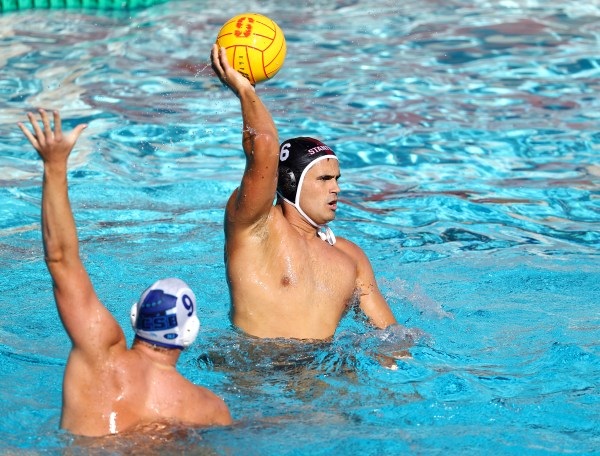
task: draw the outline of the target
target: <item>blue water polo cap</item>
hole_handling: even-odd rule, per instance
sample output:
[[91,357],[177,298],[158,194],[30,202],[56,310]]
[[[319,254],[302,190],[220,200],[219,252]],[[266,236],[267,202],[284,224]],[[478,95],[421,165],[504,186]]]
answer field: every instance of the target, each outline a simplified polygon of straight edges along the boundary
[[184,281],[176,278],[168,278],[157,281],[142,294],[139,301],[132,306],[131,313],[131,323],[138,339],[163,347],[183,349],[193,343],[199,331],[200,323],[197,316],[196,299],[194,293]]

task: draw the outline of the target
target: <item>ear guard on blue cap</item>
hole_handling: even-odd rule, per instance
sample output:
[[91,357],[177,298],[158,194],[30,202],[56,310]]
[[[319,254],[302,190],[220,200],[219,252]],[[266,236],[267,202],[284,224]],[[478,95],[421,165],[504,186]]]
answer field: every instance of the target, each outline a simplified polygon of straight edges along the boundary
[[130,315],[131,323],[137,338],[153,344],[168,348],[178,348],[183,349],[195,341],[200,328],[200,324],[197,314],[195,294],[182,280],[169,278],[157,281],[143,293],[139,301],[132,306]]

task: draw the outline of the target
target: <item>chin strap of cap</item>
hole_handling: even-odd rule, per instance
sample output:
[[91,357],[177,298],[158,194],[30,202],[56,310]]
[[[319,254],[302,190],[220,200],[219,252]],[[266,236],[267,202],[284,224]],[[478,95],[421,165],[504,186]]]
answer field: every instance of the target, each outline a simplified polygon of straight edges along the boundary
[[296,207],[301,216],[306,219],[309,223],[317,229],[317,235],[323,240],[333,246],[336,242],[336,238],[330,227],[326,224],[320,225],[316,223],[304,212],[300,206],[300,194],[303,182],[306,175],[310,168],[320,161],[327,159],[333,159],[338,160],[337,156],[333,155],[324,155],[317,158],[313,161],[302,171],[297,187],[295,201],[293,202],[286,198],[281,193],[280,195],[284,200]]
[[299,202],[297,204],[293,204],[301,215],[303,217],[312,225],[317,229],[317,235],[323,240],[329,243],[330,245],[334,245],[336,242],[336,238],[332,230],[328,225],[324,224],[325,225],[320,225],[314,222],[300,207]]
[[292,205],[298,210],[299,214],[313,226],[317,229],[317,234],[321,240],[328,242],[330,245],[334,245],[336,242],[336,238],[331,228],[327,224],[321,225],[314,222],[300,207],[299,203],[295,203],[286,198],[280,193],[278,191],[278,195],[285,201]]
[[329,226],[325,225],[320,225],[317,232],[318,236],[323,240],[327,242],[331,245],[334,245],[336,242],[336,238],[332,230]]

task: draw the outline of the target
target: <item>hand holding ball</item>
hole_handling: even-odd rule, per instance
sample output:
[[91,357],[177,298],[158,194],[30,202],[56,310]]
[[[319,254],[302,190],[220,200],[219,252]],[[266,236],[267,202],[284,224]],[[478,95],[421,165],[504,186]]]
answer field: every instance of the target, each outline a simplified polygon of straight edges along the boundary
[[216,41],[217,45],[226,49],[227,58],[231,66],[244,76],[253,84],[272,78],[283,65],[286,53],[286,42],[282,31],[276,23],[267,17],[259,14],[248,13],[233,17],[221,28]]

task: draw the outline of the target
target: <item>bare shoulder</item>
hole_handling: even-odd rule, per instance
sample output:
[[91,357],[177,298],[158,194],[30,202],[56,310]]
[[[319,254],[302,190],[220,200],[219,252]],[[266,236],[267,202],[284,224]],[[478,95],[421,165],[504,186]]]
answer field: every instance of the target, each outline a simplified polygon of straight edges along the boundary
[[199,424],[206,425],[228,425],[232,423],[231,415],[228,408],[223,399],[208,389],[201,386],[192,384],[196,401],[193,408],[188,406],[192,404],[186,404],[188,409],[195,415],[193,421]]
[[144,346],[137,346],[132,349],[123,351],[115,356],[123,372],[127,371],[126,379],[130,389],[130,398],[135,398],[135,404],[143,403],[151,409],[164,411],[166,417],[176,419],[183,422],[200,425],[217,425],[228,424],[231,420],[228,409],[223,400],[207,388],[197,385],[181,374],[175,367],[167,368],[154,358],[148,356]]
[[336,237],[336,242],[335,246],[345,253],[351,257],[358,263],[369,260],[363,250],[355,243],[347,239],[340,237]]

